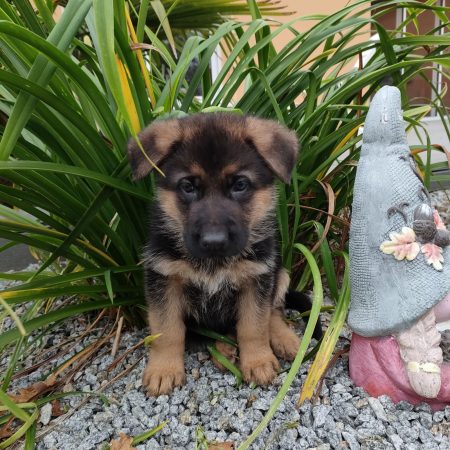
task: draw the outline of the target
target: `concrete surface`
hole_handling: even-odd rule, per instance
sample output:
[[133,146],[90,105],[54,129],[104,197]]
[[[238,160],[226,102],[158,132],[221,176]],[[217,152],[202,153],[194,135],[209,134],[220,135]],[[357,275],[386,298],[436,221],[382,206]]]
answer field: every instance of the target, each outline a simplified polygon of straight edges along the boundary
[[[439,118],[427,118],[422,119],[421,123],[429,134],[431,143],[440,145],[450,152],[450,143],[449,138]],[[413,130],[408,133],[408,141],[409,145],[426,144],[426,136],[424,130],[419,130],[420,139]],[[432,163],[443,162],[447,161],[446,155],[438,151],[432,151],[431,158]],[[450,189],[450,182],[445,183],[431,183],[430,190],[432,191],[442,189]],[[439,171],[439,175],[446,175],[450,174],[450,170]],[[426,153],[422,153],[422,158],[425,162],[427,157]]]
[[[447,150],[450,151],[450,143],[449,138],[439,118],[433,117],[428,117],[421,120],[422,124],[429,134],[431,142],[431,144],[438,144],[442,146]],[[421,144],[420,140],[415,131],[411,130],[408,134],[408,143],[411,145],[417,144]],[[445,161],[445,157],[442,153],[436,152],[432,152],[432,162]],[[426,143],[426,139],[424,130],[419,129],[419,134],[422,139],[424,145]]]
[[[8,249],[0,254],[0,272],[3,272],[11,270],[21,270],[26,268],[27,266],[35,261],[31,255],[27,246],[20,244]],[[0,247],[3,247],[8,241],[0,238]]]

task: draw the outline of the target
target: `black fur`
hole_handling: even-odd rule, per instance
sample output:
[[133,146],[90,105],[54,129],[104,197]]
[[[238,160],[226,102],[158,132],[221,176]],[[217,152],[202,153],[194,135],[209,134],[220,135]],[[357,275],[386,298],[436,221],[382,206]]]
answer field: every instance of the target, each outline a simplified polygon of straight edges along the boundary
[[[266,384],[274,378],[276,361],[270,346],[278,356],[292,359],[297,352],[298,338],[283,320],[280,312],[284,307],[283,297],[289,279],[281,263],[275,209],[275,175],[287,182],[296,159],[297,141],[293,133],[273,121],[222,114],[199,114],[182,119],[156,122],[139,134],[146,156],[133,140],[128,149],[134,177],[139,180],[153,168],[147,158],[158,164],[165,176],[157,175],[157,195],[150,211],[149,237],[144,251],[145,287],[151,325],[161,336],[151,348],[156,362],[150,361],[144,376],[150,392],[156,395],[167,392],[181,381],[179,354],[184,345],[185,325],[201,326],[223,333],[237,333],[244,379]],[[303,312],[310,309],[312,303],[302,294],[289,292],[287,296],[288,306]],[[166,361],[165,355],[175,348],[178,358],[175,363]],[[313,336],[320,339],[321,331],[318,323]]]

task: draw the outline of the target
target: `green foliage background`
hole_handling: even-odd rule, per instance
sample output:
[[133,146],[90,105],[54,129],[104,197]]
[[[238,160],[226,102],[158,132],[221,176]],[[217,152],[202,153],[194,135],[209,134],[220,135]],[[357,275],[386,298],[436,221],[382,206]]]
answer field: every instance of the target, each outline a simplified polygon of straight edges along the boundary
[[[246,448],[270,419],[303,360],[321,306],[323,277],[335,304],[333,316],[303,390],[302,399],[310,397],[331,356],[347,311],[349,299],[346,246],[353,182],[359,147],[358,127],[363,123],[369,99],[388,75],[402,91],[405,115],[410,127],[421,128],[419,119],[435,107],[447,128],[441,93],[437,91],[432,104],[411,108],[405,90],[407,82],[417,75],[428,80],[424,69],[431,67],[448,78],[450,36],[447,29],[449,8],[437,6],[435,1],[383,1],[385,9],[407,8],[407,18],[396,30],[386,31],[377,21],[380,14],[368,1],[357,1],[328,16],[294,18],[283,26],[262,16],[280,14],[278,8],[270,3],[214,1],[200,12],[189,0],[160,2],[115,0],[70,0],[59,22],[52,19],[53,1],[37,0],[35,12],[28,0],[0,1],[0,176],[13,184],[0,186],[0,236],[10,241],[0,252],[21,242],[32,247],[41,261],[40,269],[32,273],[0,274],[1,278],[21,281],[20,286],[0,291],[0,320],[9,315],[17,326],[0,332],[0,350],[11,355],[9,371],[1,375],[0,402],[23,423],[19,429],[32,443],[35,412],[12,405],[5,394],[12,376],[26,356],[39,346],[36,331],[44,333],[56,323],[84,312],[124,306],[129,319],[140,321],[143,300],[140,252],[146,233],[144,217],[147,203],[153,196],[154,176],[140,183],[132,183],[126,157],[126,142],[148,123],[163,115],[231,109],[277,120],[296,131],[302,147],[290,187],[279,184],[278,219],[281,233],[283,262],[290,271],[295,289],[314,288],[314,306],[300,351],[276,400],[258,429],[241,448]],[[419,15],[430,9],[443,24],[426,34],[403,32],[409,22],[417,26]],[[226,57],[216,79],[212,78],[210,60],[220,46]],[[425,182],[446,180],[432,173],[446,164],[423,165]],[[277,52],[272,40],[285,30],[291,35],[288,44]],[[358,36],[370,26],[379,34],[379,41],[357,41]],[[223,13],[235,14],[247,11],[253,17],[246,24],[224,17]],[[351,69],[349,65],[367,51],[374,52],[364,67]],[[305,34],[294,30],[295,21],[308,19],[314,23]],[[429,140],[417,149],[430,153],[433,149]],[[196,67],[189,82],[185,77],[194,60]],[[52,301],[61,296],[68,300],[62,306]],[[14,312],[19,305],[26,306],[20,316]]]

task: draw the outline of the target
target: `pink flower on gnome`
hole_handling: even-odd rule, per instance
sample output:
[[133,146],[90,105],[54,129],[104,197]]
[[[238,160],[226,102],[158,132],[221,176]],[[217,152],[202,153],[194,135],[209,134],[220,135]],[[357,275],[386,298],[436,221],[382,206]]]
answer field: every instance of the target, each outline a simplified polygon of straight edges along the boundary
[[409,261],[415,260],[420,251],[420,245],[416,241],[416,236],[414,230],[408,227],[403,227],[401,233],[389,233],[390,241],[385,241],[381,244],[380,249],[384,254],[391,254],[398,260],[402,260],[406,258]]
[[444,262],[444,258],[442,254],[442,248],[432,243],[429,243],[422,246],[421,250],[424,255],[426,260],[429,265],[433,265],[434,269],[439,270],[437,271],[442,271],[443,268],[442,263]]
[[446,230],[446,227],[440,216],[438,211],[435,209],[434,208],[433,214],[433,218],[437,229]]
[[[435,270],[442,271],[443,267],[442,263],[444,262],[443,252],[443,248],[431,242],[420,245],[420,244],[416,242],[416,235],[413,229],[407,227],[403,227],[401,233],[389,233],[390,241],[385,241],[380,245],[380,249],[383,253],[392,255],[399,261],[406,259],[407,261],[411,261],[416,258],[420,251],[424,254],[424,257],[428,265],[432,265]],[[434,210],[433,217],[436,228],[442,230],[447,230],[437,210]]]

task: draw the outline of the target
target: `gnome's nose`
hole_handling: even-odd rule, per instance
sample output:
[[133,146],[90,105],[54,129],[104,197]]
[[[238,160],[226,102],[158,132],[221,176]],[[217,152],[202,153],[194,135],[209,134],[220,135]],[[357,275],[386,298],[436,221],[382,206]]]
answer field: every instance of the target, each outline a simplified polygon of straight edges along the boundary
[[363,142],[365,143],[378,142],[386,145],[395,144],[402,144],[407,142],[402,110],[401,107],[401,95],[398,88],[391,86],[383,86],[375,95],[372,100],[368,114],[364,125]]

